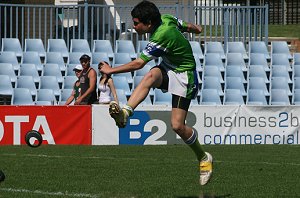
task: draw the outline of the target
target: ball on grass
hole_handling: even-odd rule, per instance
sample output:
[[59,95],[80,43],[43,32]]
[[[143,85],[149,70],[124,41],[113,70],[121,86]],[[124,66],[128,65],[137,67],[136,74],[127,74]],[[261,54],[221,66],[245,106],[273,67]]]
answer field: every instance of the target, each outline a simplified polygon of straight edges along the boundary
[[[32,130],[28,132],[27,133],[25,136],[25,141],[28,146],[33,147],[38,147],[42,144],[43,138],[42,140],[42,135],[37,131],[36,130]],[[38,143],[35,142],[37,141]]]

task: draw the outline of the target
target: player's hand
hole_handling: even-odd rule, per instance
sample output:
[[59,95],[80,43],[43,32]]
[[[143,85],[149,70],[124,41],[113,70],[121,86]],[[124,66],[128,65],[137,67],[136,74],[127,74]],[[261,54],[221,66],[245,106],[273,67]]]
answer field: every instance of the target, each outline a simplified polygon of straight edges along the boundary
[[107,63],[103,61],[104,62],[100,62],[99,69],[100,72],[110,75],[111,73],[112,68],[111,67],[111,66],[107,64],[109,63]]
[[74,105],[80,105],[80,104],[82,101],[81,97],[78,97],[76,101],[75,100]]

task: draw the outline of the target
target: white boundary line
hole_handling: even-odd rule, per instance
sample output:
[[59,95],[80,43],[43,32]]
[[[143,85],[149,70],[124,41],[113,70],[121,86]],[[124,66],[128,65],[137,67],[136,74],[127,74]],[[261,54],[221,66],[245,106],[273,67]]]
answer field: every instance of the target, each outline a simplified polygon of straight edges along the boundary
[[96,198],[99,196],[90,194],[82,193],[78,193],[60,192],[50,192],[38,190],[19,189],[11,188],[0,188],[0,191],[3,191],[17,193],[27,193],[31,194],[48,195],[52,196],[73,197],[77,197],[92,198]]

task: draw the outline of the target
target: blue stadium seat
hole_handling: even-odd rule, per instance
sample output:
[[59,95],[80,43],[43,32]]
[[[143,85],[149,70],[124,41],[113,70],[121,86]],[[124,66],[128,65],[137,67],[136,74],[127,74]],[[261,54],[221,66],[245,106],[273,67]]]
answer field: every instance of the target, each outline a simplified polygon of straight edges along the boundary
[[43,69],[43,65],[42,63],[39,55],[38,52],[35,52],[32,51],[28,52],[24,52],[22,60],[22,64],[33,64],[35,65],[38,72],[41,73]]
[[268,104],[265,93],[264,92],[262,89],[249,89],[247,95],[247,99],[246,104],[249,105],[268,105]]
[[8,75],[10,78],[12,85],[13,83],[13,88],[16,82],[17,78],[17,77],[13,68],[12,64],[8,63],[0,63],[0,75]]
[[61,93],[61,88],[60,90],[59,84],[57,80],[57,77],[55,76],[40,76],[41,80],[39,85],[39,89],[52,89],[54,93],[54,94],[57,98],[57,101]]
[[116,89],[117,96],[119,101],[119,103],[121,106],[127,104],[127,98],[125,94],[125,91],[122,89]]
[[107,53],[111,61],[114,57],[114,53],[110,40],[94,40],[93,48],[92,52],[94,53],[96,52],[100,52]]
[[129,53],[129,54],[132,60],[133,59],[137,58],[137,55],[132,41],[130,40],[116,40],[116,45],[115,47],[116,51],[114,52],[119,53]]
[[65,89],[73,89],[74,83],[79,79],[75,76],[65,76],[64,75],[63,80],[64,78],[62,88]]
[[293,95],[295,92],[300,92],[300,77],[295,77],[293,80],[293,87],[292,89],[293,93],[292,91]]
[[[43,88],[41,88],[37,90],[36,104],[57,104],[57,100],[58,101],[53,90],[53,89],[49,88],[51,89]],[[58,98],[60,98],[60,94],[59,96]]]
[[11,103],[13,93],[13,89],[10,77],[7,75],[0,75],[0,105],[10,105]]
[[14,92],[12,97],[12,101],[11,104],[14,105],[35,105],[35,104],[33,100],[32,96],[29,89],[27,88],[14,88]]
[[232,66],[228,65],[230,66],[226,66],[225,71],[225,78],[228,77],[240,77],[243,81],[243,83],[247,83],[247,81],[245,77],[244,72],[241,67]]
[[204,77],[203,80],[202,85],[202,89],[213,89],[217,90],[218,94],[221,96],[225,95],[224,94],[223,89],[221,85],[220,79],[217,77]]
[[60,52],[47,52],[46,55],[45,64],[57,64],[59,67],[62,73],[65,73],[66,69],[66,68],[63,56]]
[[198,41],[189,41],[192,48],[193,53],[197,55],[198,59],[201,59],[199,60],[203,61],[204,57],[200,44]]
[[219,93],[216,89],[202,89],[200,99],[200,105],[222,105],[221,99]]
[[141,105],[153,105],[151,99],[150,95],[147,95],[144,100],[139,104]]
[[298,90],[294,92],[292,98],[292,105],[300,105],[300,90]]
[[287,90],[285,89],[271,89],[270,99],[270,103],[268,104],[273,105],[284,105],[282,106],[290,105],[289,94]]
[[114,67],[124,64],[125,64],[131,61],[131,58],[129,53],[114,53],[114,57],[112,65]]
[[25,39],[25,43],[24,52],[35,51],[33,52],[38,52],[38,55],[41,57],[45,57],[46,53],[44,45],[41,39],[27,39],[29,38]]
[[263,41],[250,41],[248,46],[249,46],[248,52],[249,54],[253,53],[257,53],[264,54],[264,57],[268,60],[270,60],[271,59],[270,54],[267,47],[266,43]]
[[266,58],[265,59],[265,55],[260,53],[251,53],[249,59],[249,65],[262,65],[264,66],[264,70],[266,71],[270,71],[270,68]]
[[54,76],[57,78],[58,84],[59,82],[61,86],[63,82],[63,77],[60,69],[58,65],[59,64],[45,64],[43,69],[42,76]]
[[138,43],[137,50],[136,50],[139,55],[146,47],[149,42],[150,41],[144,40],[139,40]]
[[13,67],[14,70],[17,75],[20,68],[20,64],[19,63],[16,55],[15,52],[9,51],[5,51],[7,52],[1,52],[0,55],[0,63],[10,63]]
[[241,105],[245,104],[245,103],[241,90],[237,89],[226,89],[224,95],[224,99],[223,104],[226,105]]
[[171,106],[172,104],[172,96],[169,92],[163,93],[160,89],[156,89],[155,88],[154,93],[153,105],[164,105]]
[[193,54],[196,65],[196,69],[198,72],[202,72],[203,71],[203,67],[201,62],[202,60],[202,63],[204,58],[203,57],[201,61],[199,57],[198,55],[194,53],[195,54]]
[[287,67],[283,65],[275,65],[271,67],[271,75],[269,76],[274,77],[283,77],[287,78],[288,82],[289,83],[291,84],[292,82],[291,77],[289,76],[291,76],[289,72],[288,67]]
[[34,100],[36,98],[37,92],[36,86],[35,84],[32,76],[19,76],[17,77],[16,88],[27,88],[29,89],[31,94]]
[[292,95],[291,88],[290,90],[290,85],[288,83],[288,79],[285,77],[271,77],[271,81],[270,88],[271,92],[273,89],[277,89],[286,90],[287,94],[290,96]]
[[244,96],[248,95],[247,94],[245,90],[245,86],[242,79],[239,77],[226,77],[225,82],[225,90],[230,89],[236,89],[240,90],[241,94]]
[[293,76],[292,74],[293,78],[298,77],[300,77],[300,65],[293,65]]
[[243,71],[247,71],[246,63],[245,62],[242,54],[240,53],[227,53],[227,57],[225,63],[225,67],[230,66],[232,66],[241,67]]
[[23,56],[23,52],[20,42],[18,38],[2,38],[2,46],[1,51],[4,52],[14,52],[16,57],[22,58],[21,57]]
[[207,41],[209,42],[205,42],[205,50],[204,54],[213,53],[218,53],[223,61],[224,60],[226,59],[226,58],[223,46],[221,42],[215,41]]
[[36,85],[36,87],[38,87],[40,80],[40,76],[38,72],[37,68],[35,64],[21,64],[20,67],[19,76],[32,76],[34,81]]
[[59,99],[59,103],[60,105],[64,105],[68,98],[71,96],[73,89],[71,88],[67,89],[69,88],[65,88],[61,90],[61,95]]
[[217,66],[219,67],[221,72],[224,72],[225,68],[224,67],[224,63],[223,65],[222,59],[220,55],[221,54],[215,53],[207,53],[209,54],[205,54],[204,59],[204,67],[209,66]]
[[90,54],[91,52],[89,44],[87,40],[85,39],[71,39],[70,50],[70,52],[80,52]]
[[247,91],[254,89],[258,89],[262,90],[265,96],[269,96],[270,95],[268,87],[269,87],[266,83],[264,79],[265,78],[259,77],[249,77],[248,80],[248,84]]
[[274,54],[286,54],[289,60],[291,60],[293,58],[290,53],[290,51],[288,45],[286,41],[272,41],[271,44],[271,52],[272,56]]
[[292,70],[291,67],[288,57],[288,55],[286,54],[272,54],[271,61],[271,67],[275,65],[282,65],[286,66],[289,70],[290,71]]
[[264,79],[265,83],[269,83],[269,77],[266,72],[263,65],[250,65],[248,69],[248,78],[253,77],[262,77]]
[[129,85],[125,76],[119,76],[113,75],[112,80],[113,78],[114,85],[116,89],[123,89],[126,96],[130,96],[131,94],[130,86]]
[[47,52],[60,52],[63,57],[66,58],[69,56],[69,51],[67,47],[64,39],[48,39]]
[[202,74],[203,75],[202,79],[204,79],[204,77],[210,77],[208,76],[214,77],[218,77],[221,83],[224,83],[224,80],[222,74],[220,70],[220,67],[216,66],[206,66],[205,65],[204,70]]
[[293,65],[300,65],[300,53],[294,53],[293,56]]
[[240,41],[230,41],[232,42],[227,42],[227,47],[226,51],[227,55],[229,53],[238,53],[242,54],[243,59],[247,60],[250,57],[248,57],[246,49],[244,43]]

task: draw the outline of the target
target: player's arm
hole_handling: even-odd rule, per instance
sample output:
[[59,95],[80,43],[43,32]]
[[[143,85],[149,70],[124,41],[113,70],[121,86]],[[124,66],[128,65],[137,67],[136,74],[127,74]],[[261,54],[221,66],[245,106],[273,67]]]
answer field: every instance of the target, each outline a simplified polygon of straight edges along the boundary
[[100,71],[109,75],[111,74],[120,73],[131,72],[143,68],[145,64],[146,65],[147,62],[140,58],[138,58],[130,62],[120,66],[116,67],[110,67],[107,63],[103,62],[101,62],[102,64]]
[[200,34],[202,31],[202,27],[199,25],[198,25],[191,23],[187,23],[187,25],[186,32]]

